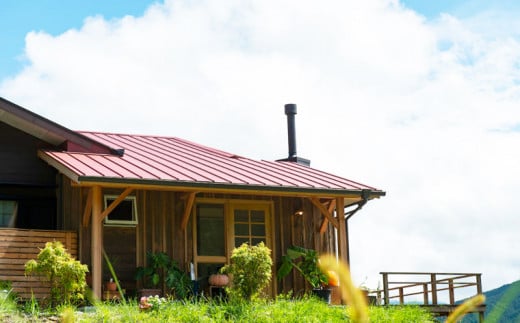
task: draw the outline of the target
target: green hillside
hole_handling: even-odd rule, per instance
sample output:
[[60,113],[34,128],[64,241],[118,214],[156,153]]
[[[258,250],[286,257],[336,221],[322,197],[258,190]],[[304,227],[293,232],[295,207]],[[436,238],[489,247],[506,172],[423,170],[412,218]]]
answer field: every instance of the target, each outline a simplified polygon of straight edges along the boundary
[[[520,323],[520,280],[515,282],[484,293],[486,297],[486,306],[485,319],[486,323],[490,322],[511,323]],[[478,317],[474,314],[472,315],[468,315],[461,321],[464,323],[469,323],[478,322]]]

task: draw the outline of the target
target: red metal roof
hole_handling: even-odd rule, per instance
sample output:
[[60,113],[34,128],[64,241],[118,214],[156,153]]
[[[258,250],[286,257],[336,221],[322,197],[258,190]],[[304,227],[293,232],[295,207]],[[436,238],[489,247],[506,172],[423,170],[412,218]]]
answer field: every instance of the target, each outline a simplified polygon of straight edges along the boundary
[[76,181],[98,181],[148,183],[163,185],[200,185],[208,186],[215,185],[262,189],[289,190],[346,191],[352,192],[364,190],[370,190],[372,194],[384,195],[384,191],[290,161],[259,161],[239,156],[174,137],[130,135],[90,132],[80,132],[85,136],[114,149],[124,149],[123,155],[58,151],[42,151],[39,156],[61,170],[65,169],[67,174],[73,174]]

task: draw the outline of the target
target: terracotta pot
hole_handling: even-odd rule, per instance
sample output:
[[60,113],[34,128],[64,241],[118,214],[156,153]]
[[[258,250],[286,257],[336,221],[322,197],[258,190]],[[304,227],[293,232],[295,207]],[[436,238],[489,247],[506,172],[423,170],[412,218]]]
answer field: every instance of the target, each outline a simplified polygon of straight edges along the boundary
[[229,282],[229,278],[227,275],[221,274],[211,274],[209,278],[209,284],[212,286],[217,286],[221,287],[222,286],[226,286]]
[[111,291],[115,291],[117,290],[117,286],[115,282],[106,282],[105,286],[106,290]]

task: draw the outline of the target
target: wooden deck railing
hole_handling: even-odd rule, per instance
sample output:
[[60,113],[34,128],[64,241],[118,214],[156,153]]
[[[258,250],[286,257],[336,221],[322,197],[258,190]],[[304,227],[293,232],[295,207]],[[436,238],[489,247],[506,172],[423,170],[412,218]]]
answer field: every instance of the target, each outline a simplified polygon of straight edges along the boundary
[[18,296],[22,298],[30,298],[33,296],[38,299],[48,297],[50,290],[50,285],[42,281],[36,277],[25,277],[24,265],[28,260],[36,258],[41,248],[45,248],[45,243],[51,241],[61,241],[67,250],[73,257],[77,257],[78,244],[76,232],[68,231],[52,231],[36,230],[14,229],[0,229],[0,280],[11,282],[13,291]]
[[[400,304],[405,304],[405,301],[411,299],[411,303],[417,304],[428,307],[434,313],[440,315],[446,315],[453,311],[457,304],[456,290],[459,294],[459,299],[470,297],[482,293],[481,273],[438,273],[416,272],[381,272],[383,280],[383,290],[377,292],[380,300],[383,293],[383,305]],[[485,305],[476,308],[474,312],[478,312],[482,322]]]

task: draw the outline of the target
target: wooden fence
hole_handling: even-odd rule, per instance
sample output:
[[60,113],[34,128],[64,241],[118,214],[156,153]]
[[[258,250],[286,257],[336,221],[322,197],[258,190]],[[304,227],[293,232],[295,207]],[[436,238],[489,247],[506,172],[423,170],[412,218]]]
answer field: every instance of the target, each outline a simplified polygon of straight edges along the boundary
[[48,231],[36,230],[14,229],[0,229],[0,281],[11,281],[13,291],[18,296],[25,299],[33,297],[40,299],[47,298],[50,294],[50,285],[36,277],[26,277],[24,271],[24,265],[28,260],[36,258],[41,248],[44,248],[46,242],[53,241],[58,241],[62,242],[66,249],[73,257],[77,257],[78,244],[77,233],[70,231]]
[[[415,272],[381,272],[383,280],[383,290],[378,292],[378,298],[383,294],[384,305],[401,304],[405,304],[405,301],[412,298],[412,303],[426,307],[435,314],[443,316],[447,315],[453,311],[457,306],[456,290],[459,294],[464,291],[464,295],[459,298],[464,298],[476,295],[482,294],[481,273],[437,273]],[[474,311],[479,313],[479,319],[482,323],[485,309],[485,304],[476,308]],[[441,295],[446,296],[441,300]]]

